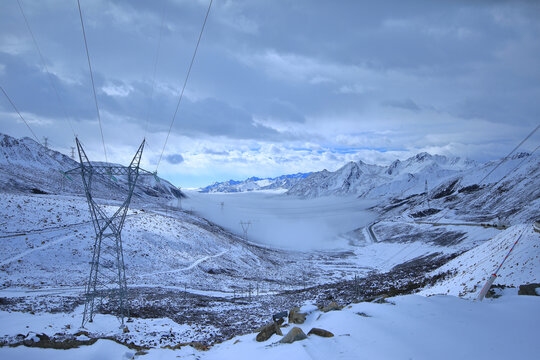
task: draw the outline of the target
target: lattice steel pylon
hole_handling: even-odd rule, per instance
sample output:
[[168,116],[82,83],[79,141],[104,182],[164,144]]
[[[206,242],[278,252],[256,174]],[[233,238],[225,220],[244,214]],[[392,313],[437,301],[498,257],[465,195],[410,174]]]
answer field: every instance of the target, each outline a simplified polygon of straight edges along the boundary
[[[98,299],[108,298],[110,307],[117,308],[117,315],[121,320],[124,326],[124,318],[129,316],[129,309],[121,233],[136,183],[141,171],[147,174],[147,172],[139,168],[141,158],[145,143],[144,139],[129,166],[95,165],[90,162],[77,137],[76,142],[80,163],[80,172],[86,195],[96,236],[94,244],[90,272],[85,290],[85,304],[82,322],[82,328],[88,322],[92,322],[98,305]],[[126,198],[120,206],[112,215],[108,215],[94,200],[92,193],[92,180],[95,175],[111,177],[118,175],[127,176],[128,189]]]

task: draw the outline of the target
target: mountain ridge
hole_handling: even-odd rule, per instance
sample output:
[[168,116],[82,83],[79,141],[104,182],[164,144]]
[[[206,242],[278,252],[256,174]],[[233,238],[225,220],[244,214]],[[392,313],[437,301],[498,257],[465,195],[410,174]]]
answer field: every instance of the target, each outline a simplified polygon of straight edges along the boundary
[[260,178],[255,176],[250,177],[244,180],[233,180],[233,179],[222,182],[215,182],[212,184],[199,189],[199,192],[206,193],[217,193],[215,192],[229,193],[251,191],[276,190],[286,190],[291,188],[297,182],[309,175],[311,173],[299,173],[283,175],[275,177]]
[[[57,151],[47,148],[30,138],[26,137],[19,139],[0,133],[0,190],[8,191],[53,193],[74,194],[82,194],[84,190],[80,176],[65,176],[64,172],[80,167],[79,162]],[[181,191],[165,179],[152,176],[140,176],[134,192],[135,198],[147,201],[168,201],[185,196]],[[92,186],[95,196],[105,199],[114,199],[127,188],[125,176],[115,176],[114,181],[108,181],[105,177],[96,176]],[[92,162],[101,165],[105,162]]]

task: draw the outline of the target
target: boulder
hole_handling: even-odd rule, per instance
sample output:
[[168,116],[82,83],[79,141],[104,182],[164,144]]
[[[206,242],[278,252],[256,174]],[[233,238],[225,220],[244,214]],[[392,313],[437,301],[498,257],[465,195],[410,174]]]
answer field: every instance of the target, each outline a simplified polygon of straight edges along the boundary
[[312,328],[308,333],[308,335],[315,335],[323,337],[332,337],[335,335],[329,331],[323,329],[317,328]]
[[274,314],[272,318],[274,322],[278,322],[279,320],[283,320],[283,318],[287,316],[287,311],[284,311]]
[[280,341],[280,343],[284,343],[289,344],[294,342],[297,341],[306,339],[307,337],[303,331],[298,327],[293,327]]
[[532,284],[528,284],[520,285],[519,288],[518,295],[526,295],[539,296],[539,295],[536,290],[538,288],[540,288],[540,283],[530,283]]
[[302,324],[305,322],[306,318],[306,314],[304,313],[299,312],[300,308],[296,307],[289,311],[288,322],[291,324]]
[[274,334],[280,335],[281,336],[283,335],[281,331],[280,327],[278,323],[273,322],[263,327],[259,333],[256,337],[256,341],[261,342],[263,342],[267,340]]
[[326,313],[327,312],[335,310],[339,310],[342,308],[335,302],[331,302],[329,305],[321,309],[321,311]]

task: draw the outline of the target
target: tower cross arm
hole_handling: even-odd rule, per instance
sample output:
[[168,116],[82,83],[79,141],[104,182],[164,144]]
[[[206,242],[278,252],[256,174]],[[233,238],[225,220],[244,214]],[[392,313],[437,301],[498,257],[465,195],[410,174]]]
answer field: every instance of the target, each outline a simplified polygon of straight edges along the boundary
[[[90,168],[94,174],[105,175],[128,175],[130,171],[138,169],[139,176],[154,176],[155,174],[149,171],[139,167],[139,168],[126,166],[116,165],[92,165],[84,166]],[[79,174],[81,171],[81,166],[78,166],[63,173],[67,175],[70,174]]]

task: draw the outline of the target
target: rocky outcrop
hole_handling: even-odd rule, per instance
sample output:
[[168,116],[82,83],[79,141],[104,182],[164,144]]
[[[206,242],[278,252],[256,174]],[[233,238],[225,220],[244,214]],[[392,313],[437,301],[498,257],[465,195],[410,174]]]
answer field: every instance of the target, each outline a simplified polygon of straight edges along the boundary
[[296,307],[289,311],[288,322],[291,324],[302,324],[304,323],[306,318],[306,314],[304,313],[299,312],[300,308]]
[[273,322],[261,328],[259,333],[256,337],[256,341],[261,342],[263,342],[267,340],[274,334],[280,335],[281,336],[283,335],[281,331],[279,323],[275,322]]
[[294,342],[297,341],[303,340],[307,338],[306,334],[298,327],[293,327],[280,341],[280,343],[284,343],[289,344]]
[[332,337],[335,335],[331,332],[323,329],[317,328],[312,328],[308,333],[308,335],[316,335],[322,337]]
[[518,295],[522,295],[539,296],[539,293],[537,292],[537,288],[540,288],[540,283],[533,283],[529,284],[519,285]]
[[336,302],[332,302],[327,306],[322,308],[321,311],[326,313],[327,312],[337,310],[341,310],[341,308]]

